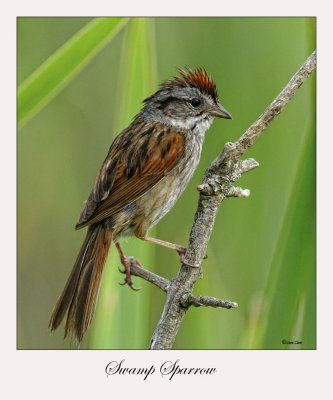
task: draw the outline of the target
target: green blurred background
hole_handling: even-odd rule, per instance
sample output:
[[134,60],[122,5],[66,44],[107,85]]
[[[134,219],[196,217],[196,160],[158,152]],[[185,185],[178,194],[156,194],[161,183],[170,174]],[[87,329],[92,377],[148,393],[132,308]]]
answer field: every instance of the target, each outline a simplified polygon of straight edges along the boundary
[[[112,140],[140,109],[141,101],[156,90],[158,83],[174,75],[177,66],[204,67],[216,80],[222,104],[232,113],[234,120],[216,120],[207,134],[200,164],[187,190],[172,210],[154,229],[154,236],[186,245],[198,198],[196,187],[201,181],[204,171],[227,141],[235,141],[275,97],[308,56],[315,48],[316,18],[131,18],[90,57],[63,85],[56,96],[45,98],[44,104],[21,123],[18,133],[18,349],[77,349],[75,343],[63,337],[63,326],[50,336],[47,326],[51,311],[69,274],[85,233],[73,228]],[[229,199],[224,202],[217,218],[204,263],[204,278],[196,283],[195,293],[229,299],[239,303],[239,308],[232,310],[204,308],[190,309],[182,323],[174,349],[316,349],[315,142],[315,75],[305,82],[286,109],[269,127],[247,155],[260,162],[260,167],[241,178],[239,185],[252,190],[249,199]],[[137,293],[118,285],[123,279],[117,268],[120,264],[115,251],[111,251],[105,271],[94,320],[80,349],[146,349],[163,307],[166,295],[150,284],[133,277],[135,284],[143,289]],[[81,29],[97,21],[90,18],[18,18],[18,85],[22,84],[42,63]],[[124,245],[127,254],[139,258],[147,268],[170,279],[176,275],[179,265],[176,253],[130,238]],[[282,339],[302,341],[302,345],[284,345]],[[27,103],[32,104],[34,95],[31,91]],[[19,119],[24,110],[19,101]],[[69,66],[63,62],[63,72]],[[48,82],[55,78],[49,74]]]

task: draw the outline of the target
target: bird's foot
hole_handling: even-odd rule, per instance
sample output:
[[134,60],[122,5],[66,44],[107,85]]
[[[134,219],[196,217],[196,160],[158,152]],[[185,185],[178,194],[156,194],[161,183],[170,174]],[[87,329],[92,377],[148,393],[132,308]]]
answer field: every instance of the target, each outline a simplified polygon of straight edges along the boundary
[[137,291],[141,289],[142,288],[136,288],[133,283],[131,277],[131,266],[135,266],[143,268],[142,267],[142,266],[138,260],[137,261],[134,257],[128,256],[130,257],[124,256],[122,257],[121,258],[121,262],[124,267],[124,271],[119,268],[118,268],[120,272],[125,274],[125,278],[123,283],[118,283],[121,285],[128,285],[132,290]]
[[[161,246],[167,248],[174,250],[176,250],[179,255],[180,259],[181,262],[186,265],[190,267],[196,268],[200,268],[200,265],[196,265],[191,263],[187,261],[185,256],[186,252],[186,248],[180,245],[165,241],[160,239],[154,238],[147,236],[139,236],[137,237],[141,239]],[[205,255],[204,259],[206,259],[208,255]]]
[[[186,250],[188,250],[184,247],[179,246],[176,250],[179,255],[181,263],[189,267],[195,268],[199,268],[200,269],[199,272],[200,277],[203,278],[203,270],[201,265],[199,264],[195,264],[188,262],[185,256],[186,254]],[[205,259],[209,256],[205,255],[204,259]]]
[[184,247],[179,246],[175,249],[179,255],[181,263],[182,263],[190,267],[197,268],[201,266],[196,264],[190,263],[190,262],[186,260],[186,250],[188,250]]

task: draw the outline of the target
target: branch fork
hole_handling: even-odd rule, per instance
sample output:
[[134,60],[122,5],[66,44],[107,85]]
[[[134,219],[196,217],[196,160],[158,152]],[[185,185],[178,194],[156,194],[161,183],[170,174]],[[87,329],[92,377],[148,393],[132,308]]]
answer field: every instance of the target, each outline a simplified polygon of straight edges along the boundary
[[[222,202],[229,197],[246,197],[250,196],[250,190],[233,185],[245,173],[259,166],[258,162],[251,157],[242,161],[241,157],[253,144],[272,120],[279,114],[289,102],[297,90],[314,70],[316,66],[316,51],[314,51],[295,74],[276,98],[259,117],[235,143],[227,142],[218,156],[206,170],[202,184],[198,186],[200,195],[197,209],[192,227],[185,257],[187,262],[192,265],[201,265],[206,253],[207,246],[211,235],[216,215]],[[140,267],[131,267],[131,273],[152,283],[167,293],[167,298],[162,314],[151,339],[150,349],[171,349],[174,342],[183,317],[190,306],[205,306],[229,308],[234,308],[238,307],[237,303],[208,296],[192,296],[192,289],[200,273],[201,268],[193,268],[183,263],[175,279],[170,281]]]
[[220,155],[215,160],[207,170],[204,177],[203,183],[197,187],[201,194],[208,196],[220,194],[226,197],[249,197],[250,193],[250,189],[241,189],[243,188],[233,186],[233,184],[241,178],[242,174],[246,173],[259,166],[258,162],[252,158],[250,158],[243,160],[240,159],[241,154],[240,154],[237,143],[227,142],[224,147]]
[[[206,306],[228,308],[234,308],[238,307],[238,304],[234,302],[213,297],[205,296],[194,296],[188,292],[184,292],[181,297],[180,302],[181,306],[185,308],[189,308],[191,306],[199,307],[200,306]],[[172,281],[158,275],[146,269],[141,266],[130,265],[131,275],[139,277],[153,284],[163,291],[167,293],[171,287]]]

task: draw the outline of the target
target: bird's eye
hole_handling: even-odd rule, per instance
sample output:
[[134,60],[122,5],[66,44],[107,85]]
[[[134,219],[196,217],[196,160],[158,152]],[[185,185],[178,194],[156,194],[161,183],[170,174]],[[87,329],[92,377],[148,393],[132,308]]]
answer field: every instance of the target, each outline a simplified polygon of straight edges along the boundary
[[194,107],[198,107],[201,103],[201,100],[197,98],[193,98],[191,101],[191,105]]

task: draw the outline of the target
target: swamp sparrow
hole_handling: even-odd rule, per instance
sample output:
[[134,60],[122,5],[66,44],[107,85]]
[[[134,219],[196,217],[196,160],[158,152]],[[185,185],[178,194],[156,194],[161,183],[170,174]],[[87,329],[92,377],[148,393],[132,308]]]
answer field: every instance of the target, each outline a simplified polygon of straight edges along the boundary
[[210,126],[214,117],[231,118],[230,114],[220,105],[215,83],[204,69],[199,68],[193,71],[179,69],[180,76],[166,81],[162,84],[157,92],[145,100],[143,108],[130,125],[115,138],[96,178],[94,186],[81,213],[76,229],[88,226],[87,234],[75,262],[73,269],[53,311],[49,324],[51,331],[56,330],[67,312],[65,335],[70,331],[80,343],[91,322],[94,312],[103,270],[110,246],[114,243],[119,253],[121,262],[125,268],[126,277],[124,282],[134,289],[130,274],[131,265],[141,265],[134,258],[125,256],[119,244],[119,238],[132,235],[140,239],[148,241],[176,250],[185,264],[185,248],[181,246],[150,237],[146,233],[171,209],[186,187],[196,168],[200,158],[205,132]]

